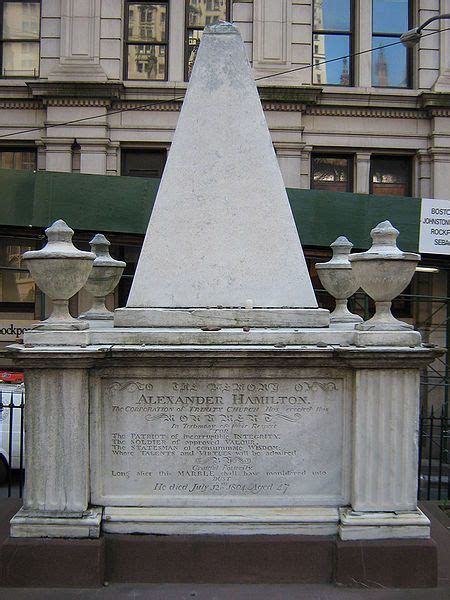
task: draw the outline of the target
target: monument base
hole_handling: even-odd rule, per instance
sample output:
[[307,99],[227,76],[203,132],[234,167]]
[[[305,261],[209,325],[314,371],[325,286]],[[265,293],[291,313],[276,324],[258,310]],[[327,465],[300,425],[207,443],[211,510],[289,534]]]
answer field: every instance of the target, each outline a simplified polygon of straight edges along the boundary
[[374,588],[432,588],[437,586],[437,548],[435,543],[432,539],[424,540],[384,540],[337,541],[335,547],[334,582],[338,585],[351,587]]
[[35,515],[29,514],[22,508],[18,512],[11,520],[10,534],[13,538],[17,537],[22,538],[34,538],[38,537],[47,538],[98,538],[100,535],[100,527],[102,515],[102,509],[93,508],[87,511],[80,517],[40,515]]
[[334,508],[314,507],[257,508],[253,507],[201,508],[165,508],[117,507],[106,507],[103,518],[102,531],[109,533],[176,534],[208,534],[249,535],[262,534],[273,535],[290,534],[323,536],[337,534],[339,518],[338,510]]
[[420,509],[408,512],[370,512],[364,513],[353,511],[347,507],[340,510],[341,522],[339,528],[339,532],[341,540],[363,540],[404,538],[425,539],[430,538],[430,522]]
[[165,328],[169,327],[194,328],[236,328],[246,327],[291,328],[300,327],[305,328],[328,327],[330,323],[329,311],[325,309],[310,308],[180,308],[131,308],[127,307],[114,310],[114,327],[138,327]]
[[282,535],[129,535],[105,533],[98,539],[82,539],[76,540],[15,538],[7,537],[10,516],[17,510],[19,502],[15,500],[5,500],[0,507],[0,587],[101,587],[105,581],[113,583],[334,583],[345,586],[412,588],[429,588],[437,586],[437,556],[448,557],[449,541],[446,522],[442,520],[441,511],[427,502],[426,509],[430,516],[436,541],[432,540],[375,540],[341,541],[332,536]]

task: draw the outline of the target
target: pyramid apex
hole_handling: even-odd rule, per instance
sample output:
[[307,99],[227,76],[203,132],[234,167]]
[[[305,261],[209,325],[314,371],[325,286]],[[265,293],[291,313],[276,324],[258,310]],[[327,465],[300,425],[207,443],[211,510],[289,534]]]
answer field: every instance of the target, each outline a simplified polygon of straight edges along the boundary
[[231,22],[223,21],[219,20],[213,24],[209,25],[204,28],[204,34],[238,34],[239,36],[239,31],[236,26],[234,26]]

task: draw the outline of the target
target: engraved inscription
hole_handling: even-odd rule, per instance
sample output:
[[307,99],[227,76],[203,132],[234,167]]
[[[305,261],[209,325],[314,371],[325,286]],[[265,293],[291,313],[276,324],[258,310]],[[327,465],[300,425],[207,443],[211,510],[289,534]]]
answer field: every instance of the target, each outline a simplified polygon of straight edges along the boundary
[[344,428],[344,380],[339,378],[267,379],[256,380],[252,379],[111,379],[103,379],[101,416],[105,433],[102,450],[103,493],[111,501],[126,496],[129,504],[153,504],[164,498],[208,498],[237,500],[257,498],[261,504],[282,498],[312,504],[333,501],[342,495]]

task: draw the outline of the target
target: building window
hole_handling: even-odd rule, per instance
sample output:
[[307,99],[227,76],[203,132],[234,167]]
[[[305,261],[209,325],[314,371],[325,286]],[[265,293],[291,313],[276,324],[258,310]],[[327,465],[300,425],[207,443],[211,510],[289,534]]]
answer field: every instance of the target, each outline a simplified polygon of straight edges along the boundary
[[126,176],[154,178],[161,178],[164,168],[167,156],[167,149],[150,149],[146,150],[126,149],[122,149],[121,154],[121,159],[122,163],[121,174]]
[[36,0],[29,2],[0,0],[0,20],[1,42],[0,47],[1,77],[8,77],[27,78],[39,76],[40,40],[40,0]]
[[[351,59],[353,44],[353,0],[314,0],[313,47],[313,65],[312,80],[314,84],[318,83],[332,85],[350,86],[353,82],[353,63]],[[327,64],[322,64],[330,59],[334,61]],[[341,57],[341,60],[333,60]]]
[[0,169],[36,170],[36,150],[28,148],[17,148],[13,147],[9,148],[0,148]]
[[229,0],[186,0],[186,34],[185,57],[185,76],[187,81],[190,76],[201,39],[204,27],[214,23],[219,20],[229,20],[230,16]]
[[346,155],[340,155],[312,154],[311,177],[311,189],[332,191],[339,192],[348,192],[352,191],[353,185],[353,157]]
[[383,156],[377,155],[371,157],[370,176],[370,193],[377,195],[386,195],[407,196],[411,195],[411,157]]
[[167,79],[168,35],[168,1],[156,2],[126,1],[125,28],[125,79],[154,81]]
[[35,284],[22,260],[23,253],[29,250],[33,250],[37,248],[37,241],[33,240],[20,240],[20,238],[14,238],[2,237],[0,240],[0,312],[9,312],[34,313],[35,299]]
[[386,45],[398,42],[401,34],[410,28],[410,8],[408,0],[372,0],[372,47],[373,51],[372,58],[372,85],[379,87],[410,87],[410,71],[409,67],[410,53],[401,43],[385,48],[379,48]]

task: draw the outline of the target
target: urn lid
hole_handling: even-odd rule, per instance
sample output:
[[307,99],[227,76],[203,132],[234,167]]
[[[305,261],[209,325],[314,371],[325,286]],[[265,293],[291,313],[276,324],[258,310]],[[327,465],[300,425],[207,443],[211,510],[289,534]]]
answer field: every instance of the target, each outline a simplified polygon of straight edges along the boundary
[[64,221],[60,219],[55,222],[48,228],[45,231],[48,241],[46,245],[41,250],[35,251],[28,251],[23,254],[23,260],[44,259],[60,259],[62,258],[93,261],[96,256],[91,252],[82,251],[73,246],[72,239],[74,232]]
[[349,255],[353,245],[345,236],[339,236],[330,246],[333,251],[333,257],[328,262],[322,263],[316,263],[315,267],[319,270],[324,269],[351,269],[351,264],[349,261]]
[[91,250],[95,254],[94,267],[113,267],[125,269],[127,263],[115,259],[110,256],[109,251],[110,242],[104,235],[97,233],[94,237],[90,242]]
[[400,232],[387,220],[380,223],[372,229],[370,233],[373,242],[371,247],[367,252],[353,254],[349,258],[350,262],[355,262],[363,260],[386,259],[393,260],[420,261],[420,255],[415,253],[408,252],[404,252],[397,247],[397,238]]

